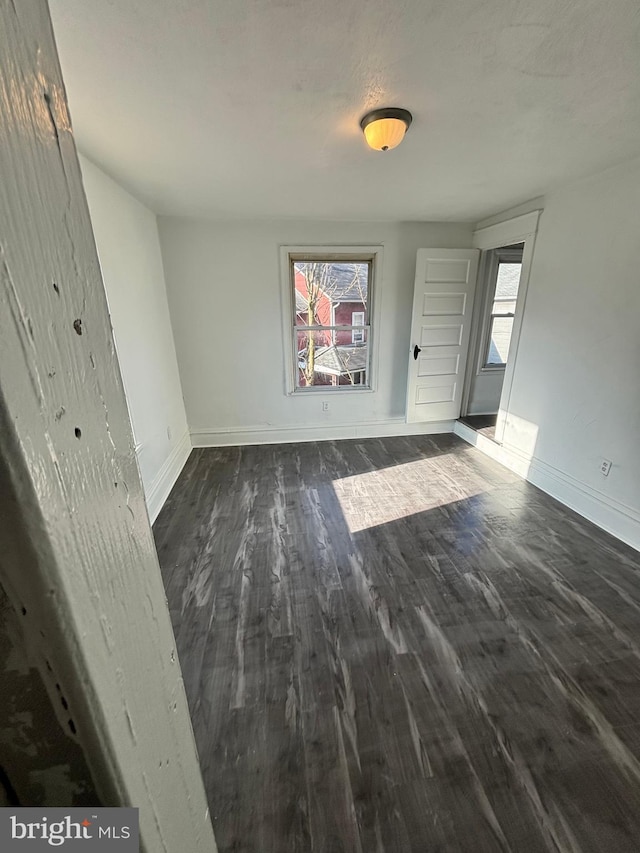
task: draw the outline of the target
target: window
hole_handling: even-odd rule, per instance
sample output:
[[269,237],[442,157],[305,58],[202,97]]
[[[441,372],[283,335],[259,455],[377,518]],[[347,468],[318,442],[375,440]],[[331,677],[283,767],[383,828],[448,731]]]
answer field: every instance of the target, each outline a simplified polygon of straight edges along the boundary
[[364,328],[356,328],[359,327],[364,327],[365,323],[365,312],[352,312],[351,317],[351,322],[353,327],[352,334],[352,343],[357,345],[365,343],[365,332]]
[[505,368],[507,361],[513,327],[521,269],[521,252],[498,251],[494,253],[491,270],[492,292],[489,309],[482,369],[488,370]]
[[287,271],[287,297],[285,301],[289,308],[287,322],[291,361],[287,386],[290,392],[372,390],[371,346],[372,336],[371,306],[375,263],[380,250],[350,251],[288,251],[283,256]]

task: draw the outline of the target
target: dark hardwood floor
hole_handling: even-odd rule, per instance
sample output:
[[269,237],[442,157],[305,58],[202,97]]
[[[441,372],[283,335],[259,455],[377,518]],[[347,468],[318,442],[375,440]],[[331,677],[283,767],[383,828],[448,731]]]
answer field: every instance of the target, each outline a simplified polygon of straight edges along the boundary
[[640,850],[640,556],[453,436],[440,436],[194,450],[154,529],[220,853],[340,853],[548,851],[610,853]]

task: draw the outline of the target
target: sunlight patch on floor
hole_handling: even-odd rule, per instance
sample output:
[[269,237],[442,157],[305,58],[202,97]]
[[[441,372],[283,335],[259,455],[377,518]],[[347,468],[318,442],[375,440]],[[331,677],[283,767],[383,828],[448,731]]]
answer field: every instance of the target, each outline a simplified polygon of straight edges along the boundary
[[437,456],[401,464],[334,480],[332,484],[346,522],[352,533],[385,524],[472,497],[486,491],[486,486],[479,477],[469,477],[468,469],[463,477],[458,476],[460,465],[454,454],[442,454]]

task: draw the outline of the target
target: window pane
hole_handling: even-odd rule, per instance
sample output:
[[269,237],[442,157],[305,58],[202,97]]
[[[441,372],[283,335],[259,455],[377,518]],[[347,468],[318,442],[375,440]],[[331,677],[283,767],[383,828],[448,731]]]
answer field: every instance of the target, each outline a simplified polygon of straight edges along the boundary
[[498,268],[496,286],[492,313],[513,313],[515,309],[515,304],[517,297],[522,263],[508,263],[500,262]]
[[[368,329],[356,330],[350,328],[343,331],[322,330],[316,331],[296,331],[297,343],[297,387],[326,386],[343,387],[357,385],[368,385],[368,345],[367,341]],[[352,334],[354,331],[363,332],[363,343],[352,343]],[[345,342],[340,339],[343,334]]]
[[492,320],[490,340],[486,364],[489,365],[499,365],[506,364],[513,325],[513,317],[494,317]]
[[364,262],[312,262],[294,262],[295,303],[296,325],[348,325],[352,323],[352,313],[361,312],[364,316],[363,324],[368,325],[369,264]]

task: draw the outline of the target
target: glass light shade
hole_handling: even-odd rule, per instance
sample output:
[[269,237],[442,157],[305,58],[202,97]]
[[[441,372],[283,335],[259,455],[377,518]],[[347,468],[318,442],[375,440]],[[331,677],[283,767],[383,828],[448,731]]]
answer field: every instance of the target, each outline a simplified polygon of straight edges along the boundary
[[395,118],[381,118],[370,123],[364,129],[365,138],[368,144],[372,149],[385,151],[390,150],[398,146],[404,137],[406,130],[406,123],[402,120]]
[[412,115],[408,110],[396,107],[374,109],[362,117],[360,124],[368,144],[372,149],[386,151],[398,146],[412,122]]

